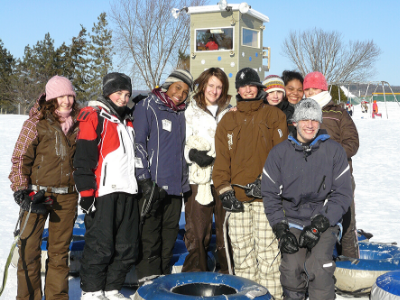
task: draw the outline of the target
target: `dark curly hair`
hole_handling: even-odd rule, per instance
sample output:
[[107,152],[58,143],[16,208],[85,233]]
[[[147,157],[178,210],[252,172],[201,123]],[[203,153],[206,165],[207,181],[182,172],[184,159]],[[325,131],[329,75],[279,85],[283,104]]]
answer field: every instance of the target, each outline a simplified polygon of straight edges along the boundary
[[284,82],[285,87],[286,86],[288,82],[289,82],[295,79],[299,80],[301,83],[302,85],[304,80],[304,79],[301,73],[294,71],[284,70],[281,77]]
[[[46,118],[47,112],[51,114],[59,123],[61,123],[59,114],[58,116],[55,111],[56,111],[58,107],[58,103],[56,98],[48,100],[47,102],[45,99],[45,94],[43,94],[39,100],[40,110],[40,117],[39,119],[41,120]],[[80,109],[79,105],[75,99],[74,98],[74,102],[72,106],[71,117],[73,118],[78,114]]]

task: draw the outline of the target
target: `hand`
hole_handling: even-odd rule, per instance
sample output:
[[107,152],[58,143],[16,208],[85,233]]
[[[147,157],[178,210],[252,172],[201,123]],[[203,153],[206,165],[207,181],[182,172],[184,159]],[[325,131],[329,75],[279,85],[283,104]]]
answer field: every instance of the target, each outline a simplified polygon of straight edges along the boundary
[[95,198],[94,196],[90,196],[88,197],[81,197],[79,204],[84,214],[90,214],[96,210],[95,205],[94,207],[95,202]]
[[47,214],[47,206],[51,206],[53,203],[52,197],[45,197],[45,191],[41,190],[38,192],[28,190],[24,190],[19,190],[14,193],[14,199],[17,204],[25,211],[30,211],[34,213],[41,214]]
[[162,188],[158,187],[156,183],[155,185],[155,190],[154,192],[152,204],[150,208],[150,212],[149,215],[154,215],[157,211],[159,209],[160,205],[167,195],[166,191]]
[[242,212],[244,211],[244,207],[243,203],[238,200],[235,196],[235,194],[233,190],[231,190],[224,193],[219,196],[222,203],[223,207],[226,211],[235,212]]
[[195,149],[191,149],[189,152],[189,159],[197,164],[201,167],[206,167],[212,164],[214,160],[214,158],[208,155],[207,154],[208,151],[202,151]]
[[289,227],[287,221],[284,220],[274,225],[272,229],[277,238],[279,242],[279,249],[280,249],[282,253],[292,254],[298,252],[299,248],[299,246],[295,235],[291,232],[290,233]]
[[245,192],[246,196],[254,198],[262,198],[261,191],[261,179],[258,178],[252,183],[247,184],[248,189],[245,190]]
[[144,202],[142,211],[141,215],[144,215],[155,214],[161,203],[165,198],[167,194],[165,190],[157,186],[157,184],[150,179],[146,179],[144,180],[138,181],[138,183],[142,191],[142,199],[144,199]]
[[311,221],[311,225],[304,227],[304,228],[300,235],[299,240],[299,246],[303,248],[307,247],[310,250],[317,244],[320,238],[321,234],[327,230],[330,226],[330,222],[329,221],[325,216],[321,215],[316,215]]

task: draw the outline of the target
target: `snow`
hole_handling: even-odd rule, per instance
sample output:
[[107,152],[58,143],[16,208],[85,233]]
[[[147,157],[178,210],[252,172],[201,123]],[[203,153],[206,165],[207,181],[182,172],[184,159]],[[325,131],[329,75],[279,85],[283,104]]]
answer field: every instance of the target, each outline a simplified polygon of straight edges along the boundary
[[[400,136],[396,130],[400,128],[400,106],[396,103],[387,103],[388,120],[386,116],[385,103],[378,103],[379,110],[382,114],[382,119],[371,119],[369,115],[361,113],[360,105],[356,106],[353,118],[357,127],[360,138],[360,148],[353,160],[354,175],[357,186],[355,192],[357,227],[373,234],[372,241],[390,243],[395,242],[400,243],[400,161],[399,157]],[[13,240],[13,233],[18,216],[19,208],[14,202],[8,177],[11,167],[11,156],[23,122],[28,116],[8,115],[0,115],[0,198],[1,216],[0,223],[2,227],[0,234],[0,272],[3,273],[4,266]],[[16,270],[10,265],[7,285],[1,299],[15,299],[17,287]],[[80,295],[79,278],[70,277],[70,300],[79,299]],[[135,290],[124,288],[122,292],[127,296],[133,294]],[[338,296],[337,299],[345,299],[352,298],[351,296]],[[368,299],[367,297],[357,298],[363,300]]]

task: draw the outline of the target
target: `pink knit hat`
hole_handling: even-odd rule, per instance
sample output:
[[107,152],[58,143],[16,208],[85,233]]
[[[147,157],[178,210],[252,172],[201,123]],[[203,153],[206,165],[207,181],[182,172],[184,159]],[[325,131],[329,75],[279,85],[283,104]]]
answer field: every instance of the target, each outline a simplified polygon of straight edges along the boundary
[[324,76],[321,72],[316,71],[308,74],[304,77],[303,87],[303,91],[304,90],[311,88],[315,88],[320,89],[324,91],[327,91],[328,89],[328,85],[326,80]]
[[47,83],[45,89],[46,97],[46,101],[48,101],[55,98],[68,95],[68,96],[72,96],[76,97],[72,84],[69,79],[65,77],[56,75],[56,76],[52,77]]

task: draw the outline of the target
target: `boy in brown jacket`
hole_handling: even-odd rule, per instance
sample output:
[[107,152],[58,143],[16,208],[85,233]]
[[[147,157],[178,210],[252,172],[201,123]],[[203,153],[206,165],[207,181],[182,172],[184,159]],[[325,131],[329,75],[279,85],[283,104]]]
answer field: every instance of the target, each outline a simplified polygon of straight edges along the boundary
[[222,119],[218,125],[215,137],[216,157],[213,172],[213,181],[225,209],[234,213],[229,218],[229,236],[231,241],[236,275],[253,280],[267,288],[276,299],[281,299],[282,293],[279,270],[280,260],[278,244],[266,217],[262,201],[253,197],[248,197],[243,189],[231,186],[231,184],[247,185],[256,181],[260,175],[269,152],[275,145],[287,139],[288,133],[285,115],[277,108],[263,103],[265,93],[257,72],[250,68],[244,68],[237,73],[235,83],[238,92],[237,98],[237,111],[227,113]]

